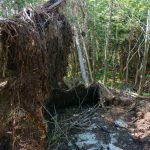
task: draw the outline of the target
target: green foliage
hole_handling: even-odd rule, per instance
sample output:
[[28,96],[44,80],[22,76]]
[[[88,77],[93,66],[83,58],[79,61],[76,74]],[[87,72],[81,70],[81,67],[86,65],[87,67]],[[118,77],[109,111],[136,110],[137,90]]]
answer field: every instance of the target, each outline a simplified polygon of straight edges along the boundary
[[[110,38],[111,42],[111,46],[110,44],[111,49],[116,44],[116,39],[119,45],[120,42],[120,44],[128,40],[129,36],[129,32],[134,29],[137,33],[142,30],[145,26],[146,19],[147,15],[146,15],[148,10],[150,6],[149,0],[119,0],[113,2],[113,13],[112,17],[111,36]],[[103,1],[95,0],[88,0],[88,12],[89,16],[88,19],[88,23],[90,31],[95,33],[95,38],[99,40],[100,43],[104,43],[106,28],[108,22],[109,14],[108,15],[109,11],[110,0],[101,0]],[[103,45],[99,48],[103,49]]]
[[[144,21],[146,20],[147,12],[150,7],[150,5],[149,0],[124,0],[113,1],[113,9],[112,28],[111,27],[112,31],[111,33],[112,35],[111,39],[113,40],[115,39],[114,37],[116,34],[116,27],[117,29],[119,34],[117,35],[119,36],[118,38],[120,42],[121,42],[127,39],[128,38],[128,34],[131,28],[132,27],[136,28],[140,28]],[[88,0],[88,4],[89,20],[89,28],[95,32],[98,39],[105,39],[105,33],[106,27],[108,20],[109,5],[110,1],[104,0],[101,1],[97,0]]]
[[[118,53],[124,54],[124,57],[127,57],[129,49],[129,37],[132,43],[132,49],[141,33],[142,35],[140,41],[144,40],[144,34],[145,26],[146,22],[147,12],[150,7],[150,3],[149,0],[113,0],[113,5],[111,5],[111,0],[86,0],[88,17],[87,22],[88,29],[86,35],[85,41],[87,42],[86,45],[90,58],[91,64],[93,68],[93,72],[94,77],[97,81],[103,79],[104,55],[105,40],[106,36],[107,27],[109,19],[109,11],[112,6],[112,22],[110,30],[111,30],[110,35],[108,61],[108,65],[109,69],[108,74],[108,85],[112,84],[112,70],[115,64],[120,64],[120,61],[117,56],[113,56],[115,53],[120,54]],[[65,14],[69,19],[71,23],[79,24],[84,25],[81,23],[83,20],[82,12],[79,6],[78,10],[77,15],[72,15],[72,11],[74,7],[75,0],[69,0],[65,2],[67,2],[67,6]],[[23,7],[28,3],[34,6],[38,3],[41,3],[47,0],[18,0],[18,8],[19,10]],[[80,74],[80,69],[77,70],[73,68],[75,65],[69,64],[68,77],[72,77],[75,73],[76,70],[76,74]],[[116,79],[116,85],[120,86],[121,82],[121,74],[119,68],[115,75]],[[14,9],[14,2],[11,0],[5,0],[8,10]],[[1,10],[0,15],[4,14]],[[95,64],[93,66],[93,60]],[[76,67],[80,67],[77,64]],[[150,77],[147,74],[146,77]]]
[[[4,6],[6,6],[6,8],[5,8],[7,12],[8,14],[8,16],[12,16],[12,10],[17,9],[15,8],[16,6],[19,11],[26,5],[29,4],[33,6],[34,6],[38,3],[42,3],[46,1],[47,0],[18,0],[15,4],[15,1],[13,0],[3,0],[0,2],[1,8]],[[0,16],[3,16],[3,11],[4,7],[3,9],[0,9]]]
[[143,96],[148,96],[146,97],[150,96],[150,91],[149,93],[145,93],[144,91]]

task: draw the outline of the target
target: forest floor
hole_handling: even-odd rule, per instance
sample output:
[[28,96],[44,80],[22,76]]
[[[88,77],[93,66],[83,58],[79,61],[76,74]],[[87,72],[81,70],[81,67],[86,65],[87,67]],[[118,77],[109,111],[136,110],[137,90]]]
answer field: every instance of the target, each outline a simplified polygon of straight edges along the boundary
[[[57,110],[53,118],[55,123],[55,128],[53,129],[53,133],[49,135],[48,140],[48,150],[150,150],[150,97],[146,97],[134,95],[133,93],[119,92],[114,91],[115,99],[113,103],[103,107],[100,107],[99,105],[88,107],[90,106],[85,106],[82,108],[75,107],[71,107],[66,109]],[[7,101],[3,101],[4,103],[1,102],[0,109],[1,114],[6,114],[7,110],[5,106],[9,106]],[[4,144],[8,142],[4,137],[0,139],[0,148]],[[3,124],[3,119],[0,119],[1,129]],[[4,116],[0,116],[2,118],[4,118]]]
[[55,129],[53,135],[50,139],[50,144],[49,149],[52,150],[150,150],[150,98],[144,97],[139,98],[127,99],[123,102],[119,104],[116,104],[102,108],[98,106],[93,107],[89,108],[83,108],[82,110],[77,108],[71,108],[60,111],[57,115],[55,122]]

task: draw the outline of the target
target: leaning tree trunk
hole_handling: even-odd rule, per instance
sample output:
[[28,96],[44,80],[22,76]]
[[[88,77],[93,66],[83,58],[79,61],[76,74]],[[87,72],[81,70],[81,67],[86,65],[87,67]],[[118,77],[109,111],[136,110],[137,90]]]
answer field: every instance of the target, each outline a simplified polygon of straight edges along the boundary
[[74,31],[75,37],[75,41],[77,49],[78,55],[80,66],[82,77],[83,80],[86,85],[90,84],[89,83],[88,78],[86,72],[85,66],[83,61],[83,57],[80,45],[78,33],[76,26],[74,24]]
[[142,93],[145,79],[146,68],[147,66],[148,58],[149,46],[150,42],[149,44],[150,40],[149,41],[150,36],[150,10],[148,10],[147,25],[146,29],[145,42],[145,49],[143,59],[141,66],[141,77],[139,87],[138,93],[141,94]]

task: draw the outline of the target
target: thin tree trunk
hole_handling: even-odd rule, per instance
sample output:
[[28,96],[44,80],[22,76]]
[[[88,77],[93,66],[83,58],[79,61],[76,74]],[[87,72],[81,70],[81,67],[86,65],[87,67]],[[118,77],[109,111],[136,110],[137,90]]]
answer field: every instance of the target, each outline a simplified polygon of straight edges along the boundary
[[18,0],[14,0],[14,14],[16,15],[17,14],[19,9],[18,6]]
[[82,52],[80,46],[79,38],[77,29],[75,25],[74,24],[74,29],[75,41],[77,49],[78,55],[80,66],[82,77],[83,80],[86,86],[87,85],[89,84],[88,78],[86,72],[85,65],[84,65]]
[[137,63],[138,61],[136,68],[136,72],[134,86],[137,87],[138,87],[139,81],[138,80],[140,76],[141,68],[140,63],[141,65],[142,60],[140,52],[140,50],[142,46],[142,45],[141,43],[138,49],[138,53],[137,51],[138,55],[138,59]]
[[149,45],[150,39],[149,41],[150,35],[150,10],[148,10],[147,23],[146,29],[145,42],[145,47],[143,59],[141,66],[142,66],[141,72],[141,76],[140,81],[138,93],[141,94],[143,92],[143,88],[145,80],[146,67],[147,65],[148,59]]
[[113,60],[113,64],[112,77],[112,81],[113,79],[112,83],[112,87],[114,87],[116,80],[116,66],[115,62],[116,58],[116,53],[115,55],[116,51],[114,49]]
[[5,18],[7,18],[8,14],[7,16],[7,9],[6,2],[4,0],[2,3],[2,16]]
[[[82,26],[79,25],[79,21],[78,24],[78,25],[81,35],[82,33],[86,34],[88,31],[88,26],[87,28],[88,21],[88,17],[87,8],[86,1],[82,0],[79,2],[79,7],[80,7],[82,14],[82,19],[83,23],[82,21]],[[89,57],[86,46],[87,40],[85,36],[85,35],[82,35],[80,39],[81,39],[84,52],[85,57],[86,59],[87,65],[86,65],[89,71],[90,81],[93,82],[93,77],[92,73],[91,66],[90,62]]]
[[85,43],[84,38],[81,36],[83,47],[83,48],[85,55],[86,59],[89,72],[90,76],[91,82],[93,82],[93,77],[92,73],[91,66],[88,54]]
[[110,32],[111,28],[112,20],[112,14],[113,4],[113,0],[111,0],[110,6],[109,10],[110,8],[109,15],[109,20],[106,32],[106,41],[104,51],[104,77],[103,82],[105,85],[107,81],[107,77],[108,65],[108,60],[107,62],[108,58],[108,50],[109,46],[110,34],[111,30]]
[[[93,35],[92,40],[92,44],[91,42],[92,48],[92,54],[91,52],[92,56],[91,54],[92,58],[91,56],[92,60],[92,66],[93,70],[92,68],[93,76],[95,76],[96,71],[95,73],[96,59],[96,36],[95,32],[96,28],[96,17],[97,16],[93,15],[93,32],[91,32],[92,37]],[[96,14],[96,0],[94,2],[93,13]]]
[[119,60],[119,67],[120,65],[119,69],[120,71],[119,70],[120,78],[120,79],[123,83],[124,77],[124,72],[123,74],[124,70],[123,72],[124,65],[123,60],[124,56],[122,52],[122,48],[121,45],[118,45],[118,51],[117,49],[118,53],[117,55],[119,56],[117,56]]
[[[131,53],[131,37],[129,37],[129,49],[127,58],[126,62],[126,66],[125,79],[125,84],[127,84],[129,76],[129,63],[128,63],[130,59]],[[130,36],[132,36],[132,28],[129,35]]]

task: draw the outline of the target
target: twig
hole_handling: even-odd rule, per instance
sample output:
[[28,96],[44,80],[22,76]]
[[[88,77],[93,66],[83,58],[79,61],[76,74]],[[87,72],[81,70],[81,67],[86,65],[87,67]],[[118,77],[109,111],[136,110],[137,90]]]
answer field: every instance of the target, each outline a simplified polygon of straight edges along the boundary
[[48,7],[49,10],[53,9],[59,6],[60,4],[61,6],[61,3],[65,0],[59,0],[59,1],[55,3]]

